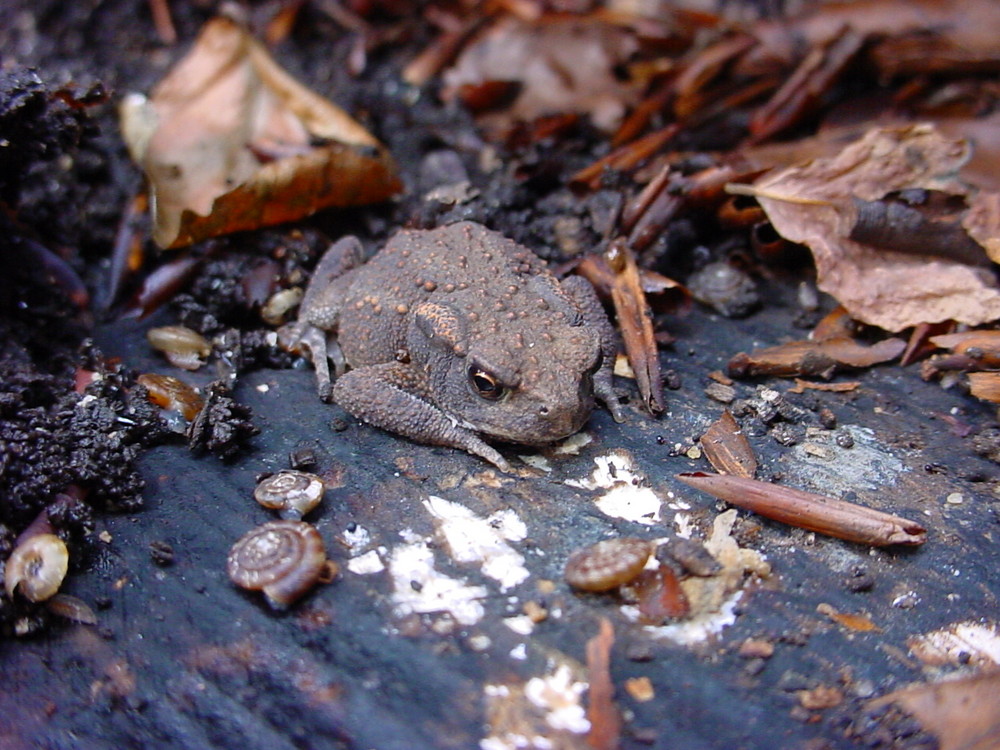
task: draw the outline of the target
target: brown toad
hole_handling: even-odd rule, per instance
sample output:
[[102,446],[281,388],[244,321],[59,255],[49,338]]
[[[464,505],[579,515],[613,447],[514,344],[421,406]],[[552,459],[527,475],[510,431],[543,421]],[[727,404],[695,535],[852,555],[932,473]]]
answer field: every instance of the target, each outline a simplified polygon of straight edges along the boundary
[[361,245],[355,237],[344,238],[330,248],[319,263],[304,297],[298,321],[291,330],[293,341],[307,348],[315,366],[320,394],[326,400],[331,396],[330,360],[337,375],[331,398],[355,416],[371,424],[421,442],[461,448],[484,458],[506,472],[511,466],[479,436],[522,444],[544,444],[568,436],[583,427],[598,396],[619,422],[623,416],[611,384],[615,333],[590,284],[580,276],[558,281],[532,251],[474,222],[464,222],[436,229],[400,231],[368,263],[361,265]]

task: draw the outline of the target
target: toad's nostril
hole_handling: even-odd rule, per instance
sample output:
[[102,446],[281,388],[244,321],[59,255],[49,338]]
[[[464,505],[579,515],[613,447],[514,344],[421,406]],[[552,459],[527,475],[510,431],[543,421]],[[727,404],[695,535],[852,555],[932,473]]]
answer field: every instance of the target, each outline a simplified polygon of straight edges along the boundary
[[549,407],[547,406],[541,406],[539,409],[539,415],[542,416],[547,416],[549,413]]

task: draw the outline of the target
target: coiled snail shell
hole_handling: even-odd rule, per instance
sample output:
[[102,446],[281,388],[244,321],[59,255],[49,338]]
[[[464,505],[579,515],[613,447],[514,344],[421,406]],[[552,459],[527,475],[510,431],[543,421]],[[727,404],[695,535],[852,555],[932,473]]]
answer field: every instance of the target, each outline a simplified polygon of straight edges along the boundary
[[624,537],[601,541],[573,553],[567,561],[564,572],[567,582],[575,589],[595,592],[608,591],[632,580],[642,571],[653,551],[653,544],[643,539],[628,537]]
[[261,590],[273,608],[285,609],[315,585],[328,568],[324,543],[318,531],[308,523],[292,520],[266,522],[247,533],[233,545],[227,559],[227,571],[230,578],[236,585],[249,590]]
[[42,533],[33,535],[18,545],[6,562],[4,581],[8,597],[13,598],[15,591],[19,591],[27,599],[34,602],[46,601],[57,593],[64,579],[68,569],[68,549],[62,539],[52,533]]
[[279,511],[282,518],[297,520],[315,508],[321,500],[326,488],[321,478],[312,474],[295,470],[284,470],[262,480],[255,489],[254,497],[258,503],[264,507]]

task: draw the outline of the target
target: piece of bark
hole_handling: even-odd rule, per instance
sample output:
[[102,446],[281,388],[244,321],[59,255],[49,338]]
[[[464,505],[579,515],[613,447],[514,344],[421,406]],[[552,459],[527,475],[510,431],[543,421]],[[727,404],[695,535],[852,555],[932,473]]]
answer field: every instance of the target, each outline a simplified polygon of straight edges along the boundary
[[901,357],[900,364],[905,367],[930,353],[933,349],[930,338],[937,335],[942,335],[954,330],[954,324],[948,320],[942,323],[932,324],[923,323],[915,326],[909,338],[906,349]]
[[706,492],[733,505],[781,522],[826,535],[873,546],[906,545],[920,545],[926,541],[926,530],[915,522],[856,504],[795,489],[741,477],[696,472],[676,475],[679,480],[692,487]]
[[632,142],[615,149],[609,154],[575,173],[570,179],[570,185],[583,185],[593,190],[598,188],[605,170],[624,171],[635,167],[662,149],[680,130],[680,126],[674,123]]
[[832,383],[820,383],[807,381],[800,378],[795,378],[795,386],[789,389],[788,392],[793,393],[803,393],[807,390],[816,390],[830,392],[850,392],[855,390],[862,384],[858,381],[851,381]]
[[720,418],[711,425],[700,438],[702,448],[711,465],[720,473],[752,478],[757,470],[757,462],[748,440],[730,412],[726,409]]
[[982,369],[1000,368],[1000,330],[974,330],[969,331],[931,336],[928,341],[938,347],[950,349],[954,354],[964,355],[980,363]]
[[646,624],[661,625],[668,620],[687,616],[690,612],[690,605],[678,578],[670,566],[661,565],[655,569],[644,570],[636,579],[629,584],[629,588],[635,593],[641,621]]
[[760,376],[795,377],[804,375],[830,377],[839,367],[864,368],[896,359],[905,350],[906,342],[896,338],[889,338],[870,346],[865,346],[847,338],[838,338],[820,341],[794,341],[786,344],[735,355],[728,363],[728,374],[737,378]]
[[616,316],[630,364],[636,376],[636,381],[645,407],[650,414],[657,415],[664,411],[660,368],[656,341],[654,335],[651,312],[642,289],[639,273],[633,254],[622,240],[612,242],[606,254],[608,265],[616,272],[611,291]]
[[600,622],[598,634],[587,641],[586,650],[589,683],[587,717],[591,725],[586,739],[588,746],[597,750],[615,750],[619,747],[621,728],[621,719],[614,701],[614,689],[610,672],[610,652],[614,642],[614,630],[609,620],[603,617]]
[[1000,373],[994,372],[970,372],[968,375],[970,386],[970,391],[973,396],[994,403],[1000,403]]
[[766,104],[759,108],[751,118],[749,128],[753,142],[760,142],[799,123],[819,107],[836,81],[861,50],[865,39],[845,24],[834,37],[813,46],[791,75]]

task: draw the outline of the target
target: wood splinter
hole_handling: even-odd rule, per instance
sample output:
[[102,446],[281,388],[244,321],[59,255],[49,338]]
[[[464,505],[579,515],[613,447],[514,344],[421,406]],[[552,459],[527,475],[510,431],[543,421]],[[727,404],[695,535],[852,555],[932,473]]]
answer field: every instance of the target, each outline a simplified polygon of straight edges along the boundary
[[826,535],[873,546],[905,545],[916,546],[926,542],[926,529],[916,522],[849,502],[743,477],[694,472],[675,475],[677,479],[692,487],[706,492],[733,505],[777,521]]

